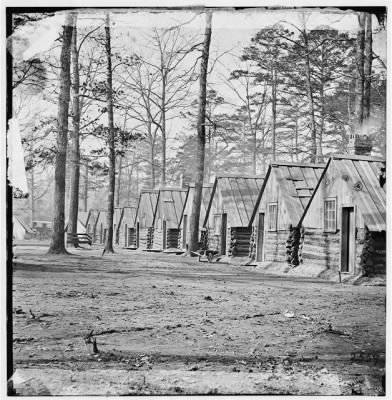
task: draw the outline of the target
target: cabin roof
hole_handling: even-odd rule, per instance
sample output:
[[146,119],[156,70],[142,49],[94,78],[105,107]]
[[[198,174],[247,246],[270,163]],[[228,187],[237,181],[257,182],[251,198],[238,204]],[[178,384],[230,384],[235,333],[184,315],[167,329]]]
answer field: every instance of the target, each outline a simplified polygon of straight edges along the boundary
[[158,195],[157,204],[154,214],[153,225],[158,218],[164,218],[167,228],[178,228],[181,216],[184,206],[187,189],[181,188],[170,188],[166,187],[164,188],[160,188]]
[[280,189],[280,199],[286,207],[291,222],[295,224],[301,219],[303,212],[311,198],[324,169],[326,164],[310,164],[286,162],[277,162],[275,161],[270,163],[263,185],[258,194],[257,200],[249,222],[249,227],[253,222],[255,217],[269,179],[272,173]]
[[219,191],[224,209],[227,214],[230,221],[230,225],[235,226],[248,226],[251,216],[254,207],[259,193],[263,185],[264,178],[260,176],[236,176],[220,175],[215,178],[215,180],[203,225],[206,227],[213,202],[216,202],[215,196],[218,189]]
[[136,217],[137,209],[136,207],[127,206],[123,208],[123,216],[122,223],[134,226]]
[[156,207],[159,190],[142,190],[139,197],[139,200],[135,218],[135,222],[137,218],[141,221],[145,217],[145,227],[152,227],[154,218],[154,214]]
[[[213,184],[203,184],[202,191],[201,207],[200,209],[199,228],[203,222],[206,215],[207,210],[209,201],[212,193],[213,188]],[[195,188],[195,183],[189,184],[184,203],[184,205],[179,222],[179,227],[181,224],[184,216],[187,211],[190,217]]]
[[365,156],[345,155],[334,155],[329,160],[317,187],[311,199],[300,220],[299,224],[301,224],[320,185],[326,172],[331,164],[335,164],[335,169],[342,179],[342,183],[346,185],[352,194],[353,200],[357,206],[363,218],[366,225],[370,231],[386,231],[386,186],[382,188],[379,182],[379,176],[382,167],[385,167],[385,159]]

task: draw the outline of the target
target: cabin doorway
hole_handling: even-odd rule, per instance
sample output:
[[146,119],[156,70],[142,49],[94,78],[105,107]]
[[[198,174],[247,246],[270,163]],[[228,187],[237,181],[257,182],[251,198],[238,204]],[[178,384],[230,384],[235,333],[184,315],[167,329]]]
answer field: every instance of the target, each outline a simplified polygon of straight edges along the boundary
[[182,248],[185,249],[186,249],[187,239],[187,230],[188,216],[186,215],[184,215],[183,222],[183,231],[182,229],[183,234],[182,241]]
[[221,233],[221,246],[220,253],[221,255],[225,255],[226,253],[226,246],[227,228],[227,214],[222,214]]
[[263,260],[263,252],[264,232],[264,218],[265,214],[263,213],[259,213],[258,225],[257,236],[256,260],[258,262],[262,262]]
[[125,235],[124,240],[125,246],[123,247],[128,247],[128,228],[127,224],[125,224],[124,237]]
[[355,260],[355,220],[354,207],[342,207],[342,220],[341,243],[341,272],[354,272]]

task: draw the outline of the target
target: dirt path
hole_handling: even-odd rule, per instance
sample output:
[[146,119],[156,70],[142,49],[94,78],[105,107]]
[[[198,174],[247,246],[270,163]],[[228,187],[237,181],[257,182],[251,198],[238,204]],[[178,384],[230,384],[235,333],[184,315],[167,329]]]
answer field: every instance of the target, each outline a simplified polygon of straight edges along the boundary
[[[25,247],[16,248],[17,257],[14,268],[14,361],[20,377],[14,381],[18,393],[85,394],[251,393],[278,394],[380,394],[385,360],[385,287],[343,285],[315,279],[267,275],[251,267],[238,267],[230,265],[201,263],[187,257],[119,250],[113,255],[100,256],[101,250],[73,250],[74,255],[61,257],[47,256],[44,248]],[[83,338],[93,330],[99,353],[93,354],[93,345]]]

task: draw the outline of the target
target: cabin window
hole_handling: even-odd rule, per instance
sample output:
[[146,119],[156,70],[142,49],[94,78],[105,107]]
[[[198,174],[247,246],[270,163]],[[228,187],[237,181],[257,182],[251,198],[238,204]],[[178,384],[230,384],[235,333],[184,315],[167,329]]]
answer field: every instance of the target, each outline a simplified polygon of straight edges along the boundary
[[270,203],[268,206],[268,216],[269,214],[268,221],[268,230],[271,231],[277,231],[277,221],[278,211],[278,207],[277,203]]
[[213,226],[215,236],[220,234],[221,226],[221,215],[219,214],[215,215],[214,214],[213,221]]
[[324,231],[327,232],[336,232],[336,214],[337,216],[336,207],[336,199],[328,199],[324,201]]

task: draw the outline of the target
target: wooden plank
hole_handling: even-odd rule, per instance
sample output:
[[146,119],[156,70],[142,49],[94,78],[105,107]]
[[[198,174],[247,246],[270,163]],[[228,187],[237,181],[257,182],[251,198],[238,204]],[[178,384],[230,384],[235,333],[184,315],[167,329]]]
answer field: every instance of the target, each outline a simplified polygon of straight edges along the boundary
[[320,173],[320,175],[322,171],[321,167],[320,169],[314,168],[302,168],[302,172],[306,183],[312,192],[313,192],[316,186],[319,179],[320,178],[316,175],[316,171],[321,171]]
[[345,174],[352,178],[349,182],[341,181],[348,186],[352,194],[355,201],[358,205],[360,211],[365,221],[368,226],[369,230],[385,230],[385,222],[382,218],[378,212],[374,212],[374,204],[369,193],[365,190],[359,191],[354,190],[353,185],[357,182],[361,182],[363,185],[363,181],[354,166],[352,160],[342,159],[338,161],[339,165],[339,171],[341,171],[341,175]]
[[385,159],[378,157],[369,156],[341,154],[335,154],[330,158],[337,160],[356,160],[361,161],[359,160],[366,161],[381,162],[385,162]]
[[319,163],[321,164],[315,163],[309,163],[293,162],[273,161],[269,164],[273,166],[297,166],[295,167],[319,168],[325,166],[325,164]]
[[367,161],[355,161],[354,164],[359,174],[362,178],[365,184],[366,188],[370,194],[376,207],[384,221],[386,224],[386,195],[380,186],[377,179],[374,175]]
[[[293,167],[288,167],[288,170],[293,180],[292,184],[294,185],[297,195],[298,193],[297,186],[303,185],[304,182],[306,182],[304,176],[302,172],[302,168],[300,168],[296,166],[291,166]],[[299,199],[301,203],[303,210],[304,210],[307,203],[307,200],[302,198],[302,196],[297,196]],[[309,190],[308,193],[309,197],[311,196],[311,192]]]

